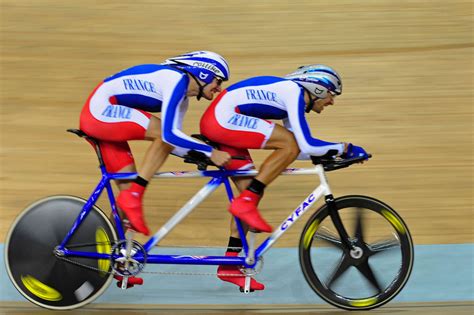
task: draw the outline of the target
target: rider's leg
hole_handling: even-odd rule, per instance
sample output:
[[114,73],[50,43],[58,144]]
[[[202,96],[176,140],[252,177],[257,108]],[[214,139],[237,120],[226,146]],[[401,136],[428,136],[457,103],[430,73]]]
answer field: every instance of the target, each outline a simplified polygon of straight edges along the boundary
[[260,168],[259,173],[255,178],[266,185],[270,184],[273,180],[279,176],[281,172],[297,158],[300,152],[299,147],[293,133],[289,131],[285,128],[279,125],[276,125],[270,138],[263,149],[274,149],[275,151],[265,160]]
[[[134,285],[143,285],[143,278],[132,276],[127,279],[127,289],[134,287]],[[123,190],[129,189],[133,181],[129,180],[116,180],[116,184],[120,192]],[[136,173],[136,168],[135,163],[131,163],[117,171],[119,173]],[[116,282],[118,288],[122,288],[123,277],[118,275],[114,275],[114,279],[118,281]],[[124,214],[120,208],[118,208],[118,213],[123,220]],[[111,221],[114,222],[114,220]]]
[[149,235],[149,230],[144,220],[143,213],[142,201],[145,190],[148,183],[156,172],[164,163],[166,159],[173,149],[173,147],[161,140],[161,121],[157,118],[151,115],[150,123],[145,135],[145,139],[153,141],[146,152],[144,158],[142,165],[137,177],[131,185],[130,187],[122,191],[117,198],[117,203],[121,209],[125,212],[131,224],[138,232]]
[[[134,180],[130,180],[126,179],[128,180],[117,180],[115,181],[117,186],[120,192],[121,191],[127,189],[128,189],[133,181]],[[136,168],[135,164],[129,164],[118,171],[118,173],[134,173],[137,171]]]
[[282,171],[296,159],[300,151],[297,143],[293,134],[285,128],[276,124],[269,139],[262,149],[273,149],[274,151],[263,163],[257,175],[240,195],[239,197],[234,199],[229,209],[231,213],[255,229],[266,232],[271,232],[272,228],[260,215],[257,208],[258,203],[266,186],[272,182]]
[[[252,178],[244,177],[234,177],[233,181],[237,188],[239,192],[240,193],[241,193],[248,187],[252,180]],[[234,217],[231,217],[230,226],[230,237],[239,239],[240,243],[241,244],[240,238],[240,234],[236,225]],[[248,225],[243,222],[242,223],[245,235],[247,234],[248,230]],[[231,240],[229,240],[230,244]],[[231,247],[230,245],[229,248]]]
[[[253,194],[258,194],[258,196],[251,205],[255,207],[255,212],[258,203],[263,193],[263,188],[274,180],[285,168],[295,160],[299,153],[299,149],[292,133],[279,126],[276,126],[269,140],[264,148],[267,149],[276,149],[264,162],[259,173],[255,179],[245,178],[234,178],[234,182],[241,193],[252,188],[252,183],[259,182],[264,185],[256,185],[262,187],[260,191],[249,192]],[[245,286],[245,277],[240,271],[237,266],[219,266],[218,271],[218,276],[221,280],[233,283],[241,287]],[[242,241],[233,217],[231,220],[231,234],[229,240],[226,256],[237,256],[242,248]],[[265,288],[263,284],[251,278],[250,290],[262,290]],[[248,225],[242,221],[245,235],[248,230]]]
[[[218,278],[224,281],[232,283],[242,288],[245,288],[245,275],[243,275],[238,266],[226,265],[220,265],[217,271]],[[242,242],[233,216],[230,222],[230,234],[228,247],[224,256],[233,257],[238,256],[242,249]],[[244,177],[232,178],[239,192],[243,192],[253,179]],[[262,283],[253,278],[252,277],[250,284],[250,290],[262,290],[266,287]],[[249,226],[242,222],[244,233],[246,234]]]
[[[158,119],[149,113],[136,109],[130,109],[130,113],[127,117],[113,118],[104,114],[110,106],[117,105],[116,100],[110,104],[108,99],[98,97],[92,98],[95,92],[93,92],[84,106],[80,119],[80,128],[85,132],[99,141],[103,159],[108,172],[115,173],[136,172],[135,162],[129,146],[127,142],[130,140],[152,140],[161,135],[159,131],[160,123]],[[118,187],[121,192],[130,189],[132,185],[132,181],[128,180],[121,180],[116,182]],[[129,277],[127,287],[143,283],[143,279],[136,277]],[[117,284],[121,286],[122,277],[115,275],[114,277],[119,280]],[[147,135],[147,129],[156,131],[150,135]],[[119,214],[123,217],[121,213],[119,208]]]
[[[201,133],[213,141],[225,145],[243,149],[270,149],[275,150],[266,160],[262,166],[259,174],[240,195],[239,197],[234,199],[229,208],[231,213],[255,229],[266,232],[272,232],[272,227],[265,222],[258,212],[257,205],[264,188],[280,174],[289,164],[295,160],[299,153],[299,148],[293,134],[286,128],[266,120],[248,116],[237,113],[230,100],[218,97],[211,105],[202,116],[200,125]],[[253,121],[247,125],[236,122]]]
[[[130,188],[131,185],[133,181],[131,180],[116,180],[115,183],[117,186],[120,192],[129,188]],[[122,168],[117,172],[119,173],[135,173],[136,171],[136,167],[134,163],[126,166]],[[118,213],[121,219],[122,218],[123,220],[124,216],[123,211],[119,208],[117,208]],[[113,223],[112,214],[110,217]]]

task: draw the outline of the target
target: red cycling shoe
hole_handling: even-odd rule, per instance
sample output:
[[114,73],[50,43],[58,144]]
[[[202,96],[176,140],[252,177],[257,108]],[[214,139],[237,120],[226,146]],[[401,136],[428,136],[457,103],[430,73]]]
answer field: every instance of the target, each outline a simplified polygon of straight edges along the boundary
[[239,197],[233,200],[229,207],[229,212],[233,215],[241,220],[247,224],[251,227],[259,231],[271,233],[273,229],[261,216],[257,208],[260,197],[259,195],[248,190],[244,190]]
[[[230,265],[220,265],[217,270],[217,274],[218,278],[224,281],[232,283],[240,287],[241,291],[245,288],[245,276],[240,270],[238,266]],[[261,283],[257,281],[253,278],[251,278],[250,291],[260,290],[264,290],[265,286]],[[238,252],[226,252],[225,256],[229,256],[233,257],[238,256]]]
[[116,200],[119,208],[124,212],[128,219],[132,228],[138,232],[146,235],[150,234],[149,230],[146,224],[143,216],[142,201],[142,197],[143,193],[138,192],[132,190],[133,186],[129,189],[121,191],[119,195]]
[[[135,285],[141,285],[144,283],[143,278],[137,277],[128,277],[127,282],[127,289],[132,287]],[[117,281],[117,285],[120,289],[122,286],[123,276],[118,275],[114,275],[114,279],[119,280]]]

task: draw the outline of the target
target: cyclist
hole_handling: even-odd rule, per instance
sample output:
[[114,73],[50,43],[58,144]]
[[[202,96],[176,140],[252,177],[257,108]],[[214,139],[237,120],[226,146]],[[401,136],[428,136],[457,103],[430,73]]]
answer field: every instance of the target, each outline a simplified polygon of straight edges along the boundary
[[[229,68],[225,59],[217,53],[206,51],[195,51],[167,59],[161,64],[144,64],[129,68],[107,78],[95,88],[83,108],[80,118],[80,128],[89,135],[99,140],[106,167],[109,172],[136,172],[134,159],[127,141],[134,140],[148,140],[153,141],[145,154],[143,163],[134,182],[118,182],[120,192],[117,198],[117,204],[127,217],[134,230],[149,236],[149,230],[143,217],[142,200],[144,192],[148,183],[170,153],[181,156],[186,154],[191,149],[205,154],[217,165],[225,165],[231,158],[227,152],[217,150],[186,135],[181,131],[183,118],[188,107],[189,97],[196,97],[198,101],[203,97],[209,100],[213,99],[214,94],[221,91],[221,83],[229,79]],[[161,112],[161,120],[155,116],[149,112]]]
[[[274,150],[261,166],[258,175],[254,178],[234,178],[236,184],[241,194],[230,203],[229,211],[247,225],[257,231],[271,232],[272,228],[261,216],[257,208],[265,187],[269,184],[290,164],[296,159],[309,159],[311,155],[320,156],[327,154],[336,155],[358,156],[367,154],[363,148],[351,144],[326,142],[312,137],[304,114],[312,111],[321,113],[326,106],[333,105],[336,96],[342,94],[342,83],[339,74],[331,68],[323,65],[311,65],[301,67],[283,78],[270,76],[260,76],[247,79],[230,86],[219,94],[202,116],[200,125],[201,133],[212,141],[219,143],[219,149],[234,155],[246,156],[247,160],[232,160],[226,167],[230,169],[250,169],[255,167],[247,149],[261,149]],[[219,266],[218,271],[219,278],[243,287],[245,279],[235,266]],[[226,256],[237,256],[242,246],[236,226],[231,221],[231,233]],[[252,278],[251,290],[262,290],[265,286]],[[284,127],[267,120],[283,120]]]

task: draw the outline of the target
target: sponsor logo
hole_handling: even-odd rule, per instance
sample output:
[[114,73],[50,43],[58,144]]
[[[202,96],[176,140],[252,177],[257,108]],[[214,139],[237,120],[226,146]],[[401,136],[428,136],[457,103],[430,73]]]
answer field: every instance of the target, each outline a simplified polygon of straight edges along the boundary
[[317,86],[314,91],[316,95],[317,94],[321,94],[325,91],[323,89],[319,89]]
[[202,72],[199,73],[199,77],[201,80],[205,80],[208,76],[210,74],[206,74]]
[[222,75],[222,73],[219,68],[212,64],[198,61],[194,61],[196,62],[193,62],[192,66],[203,68],[208,70],[216,74],[221,75]]
[[280,227],[280,228],[283,232],[285,230],[289,227],[308,209],[310,205],[315,199],[314,195],[312,193],[299,207],[295,209],[295,210],[286,220]]

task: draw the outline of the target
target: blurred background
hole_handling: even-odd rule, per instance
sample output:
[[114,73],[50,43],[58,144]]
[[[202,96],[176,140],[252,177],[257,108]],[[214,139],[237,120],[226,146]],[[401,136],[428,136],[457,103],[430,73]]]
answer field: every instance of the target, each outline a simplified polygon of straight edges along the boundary
[[[87,198],[100,178],[95,153],[84,140],[66,132],[66,128],[77,128],[80,111],[90,92],[104,78],[132,65],[144,63],[160,63],[167,57],[194,50],[211,50],[223,55],[229,62],[231,70],[230,84],[251,76],[264,75],[283,76],[302,64],[322,63],[333,67],[343,76],[344,92],[322,115],[312,114],[309,119],[314,137],[329,141],[345,141],[361,145],[374,155],[370,162],[328,174],[335,195],[364,194],[383,200],[398,211],[410,227],[416,244],[473,243],[473,46],[472,1],[378,0],[305,1],[267,0],[243,1],[174,1],[136,0],[129,3],[116,1],[1,0],[0,134],[0,242],[4,242],[6,231],[18,213],[29,204],[45,195],[70,194]],[[220,189],[165,239],[164,244],[194,244],[223,246],[227,244],[229,217],[224,189]],[[200,188],[204,180],[163,179],[153,181],[145,197],[146,216],[151,229],[156,230]],[[318,183],[316,178],[310,176],[286,177],[280,178],[270,186],[261,205],[262,213],[275,226],[282,222],[288,215]],[[210,102],[192,99],[185,121],[185,130],[188,134],[197,132],[200,115]],[[276,245],[282,247],[296,247],[303,223],[301,219]],[[193,170],[178,158],[170,157],[162,170]],[[138,167],[149,143],[131,142]],[[255,162],[258,166],[270,152],[254,151]],[[296,162],[293,167],[310,167],[309,162]],[[110,212],[105,199],[99,203],[105,212]]]

